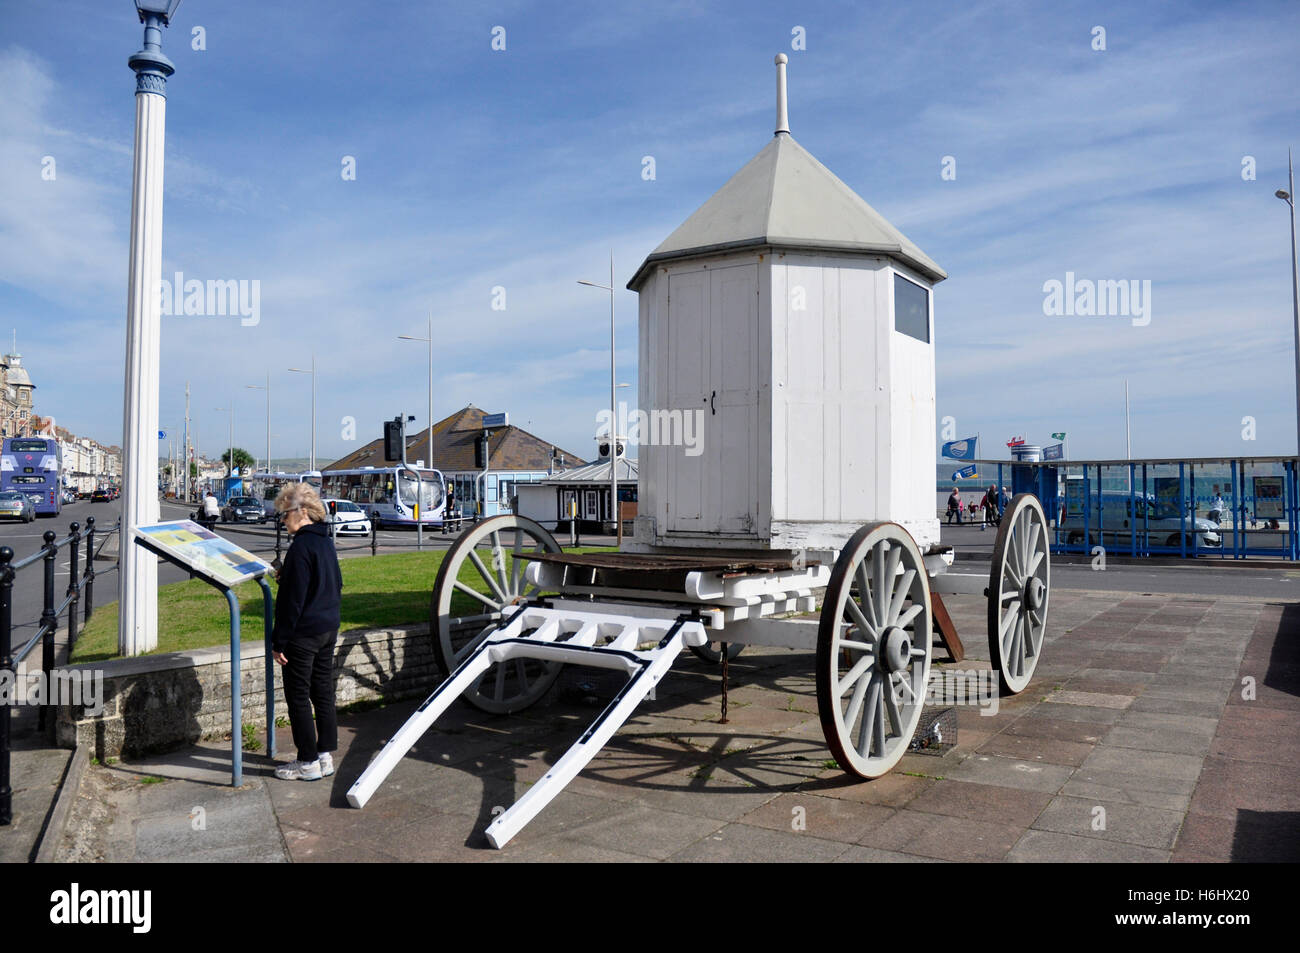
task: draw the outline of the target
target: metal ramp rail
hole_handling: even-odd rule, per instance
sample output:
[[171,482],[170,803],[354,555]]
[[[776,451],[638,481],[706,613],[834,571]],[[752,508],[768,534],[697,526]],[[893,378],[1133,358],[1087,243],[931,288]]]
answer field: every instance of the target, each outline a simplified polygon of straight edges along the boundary
[[[463,693],[481,679],[493,665],[526,658],[627,671],[630,678],[591,725],[545,775],[487,827],[485,834],[492,847],[502,848],[558,794],[602,748],[664,676],[684,647],[705,645],[709,641],[704,622],[698,615],[684,614],[673,620],[555,608],[544,605],[524,605],[503,621],[418,708],[348,790],[347,800],[353,807],[362,809],[410,748]],[[637,649],[648,642],[656,643],[650,649]]]

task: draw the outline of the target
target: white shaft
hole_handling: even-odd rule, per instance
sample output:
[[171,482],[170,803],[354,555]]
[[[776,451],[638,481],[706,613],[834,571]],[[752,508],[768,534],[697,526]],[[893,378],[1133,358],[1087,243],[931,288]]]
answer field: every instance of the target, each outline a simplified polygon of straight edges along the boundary
[[135,150],[128,292],[128,323],[125,362],[122,522],[120,541],[120,583],[119,652],[133,657],[157,646],[157,558],[133,544],[135,527],[159,521],[157,490],[157,439],[159,412],[160,320],[159,282],[161,269],[165,96],[140,91],[136,96]]

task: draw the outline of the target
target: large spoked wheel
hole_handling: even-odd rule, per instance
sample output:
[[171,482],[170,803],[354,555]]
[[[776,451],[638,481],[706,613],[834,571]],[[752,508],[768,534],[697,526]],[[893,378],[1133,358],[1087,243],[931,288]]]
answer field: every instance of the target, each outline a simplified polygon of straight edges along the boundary
[[988,631],[991,662],[999,670],[1002,692],[1009,694],[1020,693],[1029,684],[1042,652],[1050,591],[1050,552],[1047,522],[1041,505],[1034,495],[1026,493],[1015,496],[1006,510],[995,541],[988,593]]
[[[707,663],[716,665],[721,663],[721,642],[710,642],[702,646],[688,646],[689,650],[698,658]],[[727,657],[729,661],[734,659],[743,651],[744,645],[732,642],[727,644]]]
[[[437,664],[449,676],[497,626],[507,608],[518,605],[539,594],[539,590],[525,581],[524,572],[527,562],[520,554],[562,551],[548,530],[531,520],[510,514],[485,520],[462,534],[448,552],[439,569],[432,594],[430,624]],[[563,665],[523,658],[494,665],[462,696],[472,705],[494,715],[520,711],[538,701],[552,685]]]
[[896,523],[882,522],[863,527],[848,542],[836,561],[823,603],[818,636],[816,672],[819,714],[827,744],[837,763],[848,773],[863,778],[878,778],[893,768],[906,751],[920,718],[930,672],[932,617],[928,579],[919,549],[908,532]]

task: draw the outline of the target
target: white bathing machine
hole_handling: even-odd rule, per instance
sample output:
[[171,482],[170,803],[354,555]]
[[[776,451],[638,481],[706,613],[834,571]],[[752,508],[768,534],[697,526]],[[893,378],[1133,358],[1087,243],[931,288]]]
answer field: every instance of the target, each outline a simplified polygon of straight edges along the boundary
[[[347,794],[361,808],[411,746],[459,696],[489,714],[519,712],[545,695],[565,663],[625,671],[629,680],[580,740],[484,833],[494,846],[503,846],[589,762],[686,648],[723,666],[724,718],[727,657],[745,643],[814,649],[819,717],[830,753],[848,774],[871,780],[891,770],[912,743],[925,698],[936,631],[953,661],[965,652],[942,601],[942,592],[986,596],[990,655],[1005,693],[1027,687],[1043,649],[1050,583],[1049,535],[1043,510],[1033,495],[1018,495],[1004,513],[988,572],[951,573],[952,552],[941,545],[934,506],[935,374],[932,288],[945,272],[790,137],[785,104],[785,56],[779,55],[776,137],[646,258],[628,285],[639,293],[640,405],[651,414],[652,434],[641,434],[638,514],[634,537],[618,552],[566,553],[541,525],[517,515],[493,517],[464,532],[442,560],[432,592],[430,622],[435,654],[447,678],[387,744]],[[694,439],[673,439],[673,420]]]

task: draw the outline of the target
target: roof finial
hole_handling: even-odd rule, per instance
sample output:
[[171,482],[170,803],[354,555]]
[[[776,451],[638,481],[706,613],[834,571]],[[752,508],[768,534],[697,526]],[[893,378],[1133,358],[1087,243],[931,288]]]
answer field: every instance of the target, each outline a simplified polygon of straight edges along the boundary
[[787,108],[786,65],[788,58],[784,53],[776,54],[775,61],[777,69],[777,117],[775,135],[790,134]]

